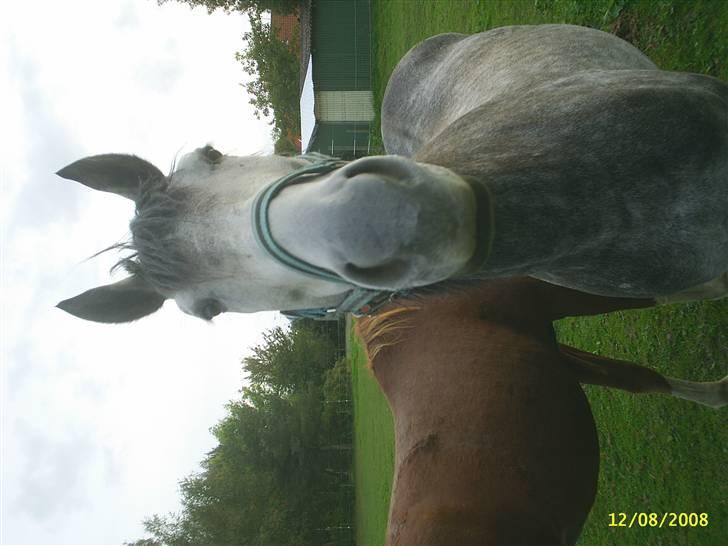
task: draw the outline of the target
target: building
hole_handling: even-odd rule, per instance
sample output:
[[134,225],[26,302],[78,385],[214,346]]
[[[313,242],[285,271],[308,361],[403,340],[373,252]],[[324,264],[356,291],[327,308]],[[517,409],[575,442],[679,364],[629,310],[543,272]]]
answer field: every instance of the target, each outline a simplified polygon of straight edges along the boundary
[[348,159],[368,155],[370,126],[374,118],[371,72],[372,47],[371,36],[371,11],[370,0],[313,0],[302,8],[302,13],[310,6],[308,17],[301,17],[301,37],[302,71],[304,75],[310,58],[313,85],[315,124],[311,135],[303,135],[308,144],[306,150]]
[[374,118],[371,72],[372,47],[371,36],[371,11],[370,0],[302,0],[296,13],[291,15],[271,14],[271,27],[276,36],[289,45],[290,50],[300,57],[299,93],[304,118],[306,105],[310,108],[311,97],[303,97],[307,71],[310,64],[313,89],[313,113],[315,120],[313,128],[302,120],[303,135],[287,135],[289,140],[301,151],[301,136],[307,144],[306,150],[348,159],[369,155],[370,125]]
[[271,28],[276,37],[288,45],[290,50],[297,55],[300,51],[300,40],[298,40],[300,23],[298,13],[284,15],[273,13],[271,15]]

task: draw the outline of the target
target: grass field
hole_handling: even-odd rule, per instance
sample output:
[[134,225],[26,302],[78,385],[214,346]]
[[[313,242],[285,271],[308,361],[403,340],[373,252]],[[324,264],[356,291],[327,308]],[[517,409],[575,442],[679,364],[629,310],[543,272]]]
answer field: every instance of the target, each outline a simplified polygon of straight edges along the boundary
[[[632,395],[607,389],[587,388],[599,431],[602,455],[598,498],[580,540],[580,545],[665,546],[728,545],[728,410],[718,412],[669,397]],[[472,33],[503,25],[554,22],[581,24],[615,32],[634,43],[664,69],[706,73],[728,81],[728,2],[703,0],[670,2],[610,0],[583,1],[579,0],[373,0],[375,59],[374,65],[375,99],[380,102],[388,77],[398,60],[416,43],[433,34],[450,31]],[[668,375],[695,380],[714,380],[728,373],[728,300],[565,320],[557,324],[558,337],[567,344],[605,355],[644,363]],[[391,416],[384,400],[366,367],[363,354],[355,339],[350,344],[353,367],[355,407],[355,460],[357,545],[377,546],[383,543],[391,483],[393,454]],[[610,512],[707,512],[710,520],[706,528],[609,528]]]

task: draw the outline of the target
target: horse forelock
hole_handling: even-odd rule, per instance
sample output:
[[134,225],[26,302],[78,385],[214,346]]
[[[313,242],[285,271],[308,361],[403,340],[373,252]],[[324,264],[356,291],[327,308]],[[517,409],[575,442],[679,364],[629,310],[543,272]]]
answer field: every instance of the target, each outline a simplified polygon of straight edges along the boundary
[[164,294],[171,294],[200,279],[200,266],[194,262],[186,248],[186,243],[178,234],[180,220],[191,207],[193,192],[187,187],[171,184],[171,177],[141,179],[134,217],[130,223],[131,237],[129,241],[110,247],[122,250],[131,250],[131,254],[122,258],[112,267],[112,271],[121,268],[132,274],[142,278],[158,292]]

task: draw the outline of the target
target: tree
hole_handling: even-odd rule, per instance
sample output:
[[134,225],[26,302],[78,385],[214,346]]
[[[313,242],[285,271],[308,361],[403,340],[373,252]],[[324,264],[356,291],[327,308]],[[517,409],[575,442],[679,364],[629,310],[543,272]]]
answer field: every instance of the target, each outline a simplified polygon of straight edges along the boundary
[[280,155],[290,155],[298,153],[298,148],[294,142],[292,142],[288,135],[283,135],[276,140],[274,144],[274,153]]
[[[218,443],[201,462],[202,470],[181,480],[182,512],[165,516],[155,515],[143,522],[149,537],[127,544],[131,546],[217,546],[249,545],[262,546],[313,546],[323,543],[322,530],[346,526],[350,520],[353,504],[353,492],[347,486],[351,462],[349,450],[324,449],[347,441],[341,430],[331,430],[331,426],[342,427],[342,422],[326,416],[325,395],[338,399],[347,395],[347,363],[340,360],[335,367],[340,326],[300,320],[288,329],[276,328],[265,333],[263,343],[253,349],[253,355],[244,360],[244,369],[248,373],[249,385],[241,389],[241,398],[228,404],[226,416],[211,429]],[[353,534],[345,538],[353,545]]]
[[[222,9],[227,13],[234,11],[245,12],[258,11],[256,12],[269,11],[274,11],[281,14],[289,14],[294,13],[299,4],[299,0],[175,0],[178,2],[187,4],[192,8],[199,6],[204,6],[210,14],[218,9]],[[157,0],[158,5],[162,5],[172,0]]]
[[[242,65],[245,72],[254,78],[243,86],[250,96],[249,103],[255,107],[255,115],[259,118],[273,114],[273,140],[279,140],[290,131],[296,134],[300,134],[299,105],[299,60],[286,44],[277,38],[271,31],[271,24],[263,22],[261,11],[250,11],[251,30],[242,36],[249,46],[244,51],[236,53],[236,58]],[[294,35],[293,42],[297,41]]]
[[266,387],[281,395],[305,388],[308,383],[318,383],[325,379],[321,376],[337,361],[337,345],[333,338],[321,334],[327,326],[313,321],[299,321],[291,325],[289,332],[277,326],[263,335],[264,342],[252,349],[252,355],[244,359],[244,368],[247,372],[252,386]]

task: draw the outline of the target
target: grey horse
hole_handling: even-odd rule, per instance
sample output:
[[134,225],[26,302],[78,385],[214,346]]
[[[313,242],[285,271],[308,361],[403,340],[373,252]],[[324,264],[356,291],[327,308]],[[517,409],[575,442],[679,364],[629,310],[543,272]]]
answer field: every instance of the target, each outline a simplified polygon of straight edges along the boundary
[[[119,262],[131,273],[126,279],[87,291],[58,305],[76,316],[103,322],[126,322],[154,312],[169,297],[184,311],[208,320],[221,312],[336,307],[356,288],[393,292],[431,285],[452,278],[482,279],[526,275],[576,290],[605,296],[655,299],[659,302],[721,297],[728,293],[728,84],[704,75],[660,71],[643,53],[613,35],[573,25],[545,25],[500,28],[476,35],[442,34],[419,43],[400,61],[388,85],[382,109],[382,131],[388,155],[361,159],[312,172],[303,158],[225,156],[208,146],[184,157],[169,177],[137,156],[110,154],[81,159],[58,172],[63,177],[135,200],[137,211],[131,225],[133,255]],[[255,237],[256,200],[273,182],[304,169],[300,179],[282,188],[264,207],[268,237],[298,262],[283,263]]]

